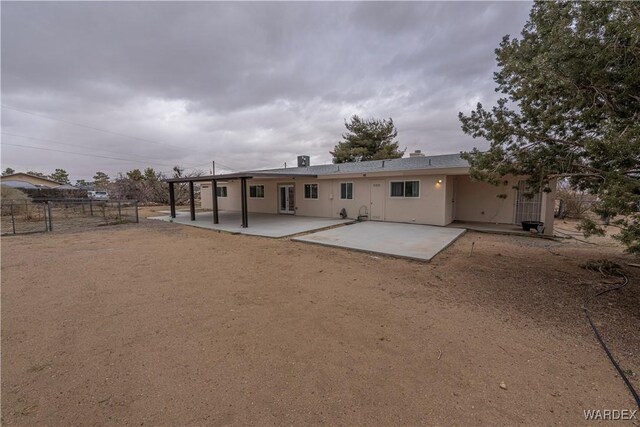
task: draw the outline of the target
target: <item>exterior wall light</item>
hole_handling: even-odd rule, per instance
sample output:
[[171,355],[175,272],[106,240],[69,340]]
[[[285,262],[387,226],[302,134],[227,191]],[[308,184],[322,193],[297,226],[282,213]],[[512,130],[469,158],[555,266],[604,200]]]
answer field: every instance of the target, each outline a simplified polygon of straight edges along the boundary
[[438,179],[437,183],[440,184],[442,183],[442,179]]

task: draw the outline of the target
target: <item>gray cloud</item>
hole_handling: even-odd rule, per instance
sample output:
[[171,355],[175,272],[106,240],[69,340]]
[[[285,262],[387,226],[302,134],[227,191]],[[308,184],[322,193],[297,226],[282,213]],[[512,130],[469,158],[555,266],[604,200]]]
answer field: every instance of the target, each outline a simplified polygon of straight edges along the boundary
[[[71,172],[74,178],[90,178],[97,169],[112,173],[150,165],[165,171],[173,164],[204,167],[212,158],[232,169],[275,167],[294,160],[297,154],[311,154],[313,163],[330,162],[330,151],[344,130],[343,120],[356,113],[369,117],[394,117],[402,146],[435,154],[460,151],[482,143],[462,134],[456,112],[470,109],[477,101],[492,102],[496,97],[491,79],[495,66],[494,50],[504,34],[518,34],[527,18],[530,3],[209,3],[164,2],[2,3],[2,103],[39,114],[89,125],[159,142],[155,144],[121,137],[10,110],[2,109],[2,132],[50,140],[46,142],[2,135],[3,142],[129,158],[130,162],[85,157],[2,145],[2,167],[48,171],[60,166]],[[50,141],[81,145],[87,149],[56,144]]]

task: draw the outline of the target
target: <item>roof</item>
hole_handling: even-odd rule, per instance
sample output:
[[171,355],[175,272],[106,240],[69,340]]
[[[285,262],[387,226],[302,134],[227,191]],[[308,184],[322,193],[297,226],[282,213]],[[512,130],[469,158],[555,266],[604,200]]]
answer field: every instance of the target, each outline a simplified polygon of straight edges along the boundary
[[247,172],[260,173],[295,175],[308,175],[321,176],[345,174],[360,173],[404,171],[421,170],[428,170],[452,168],[469,168],[468,162],[462,159],[459,153],[443,155],[380,160],[332,164],[302,167],[273,169]]
[[316,177],[317,175],[313,174],[295,173],[288,174],[286,173],[270,173],[270,171],[251,171],[247,172],[241,172],[228,174],[206,175],[191,177],[170,178],[162,181],[172,183],[179,182],[200,182],[216,180],[216,181],[223,180],[230,180],[244,178],[250,179],[259,177],[264,178],[293,177],[302,176]]
[[4,182],[5,180],[16,181],[23,181],[19,178],[31,178],[46,181],[56,185],[62,185],[62,183],[52,180],[46,177],[34,175],[26,173],[20,172],[15,173],[1,176],[0,179]]
[[14,180],[7,180],[3,179],[0,181],[1,185],[14,188],[30,189],[34,189],[41,188],[34,185],[32,184],[24,181]]
[[205,175],[197,177],[186,177],[165,179],[166,182],[200,182],[216,180],[225,180],[243,178],[268,178],[299,177],[303,176],[312,177],[362,173],[389,172],[395,172],[421,170],[431,170],[455,168],[469,168],[468,162],[462,159],[459,153],[443,155],[380,160],[321,165],[302,167],[257,170],[218,175]]

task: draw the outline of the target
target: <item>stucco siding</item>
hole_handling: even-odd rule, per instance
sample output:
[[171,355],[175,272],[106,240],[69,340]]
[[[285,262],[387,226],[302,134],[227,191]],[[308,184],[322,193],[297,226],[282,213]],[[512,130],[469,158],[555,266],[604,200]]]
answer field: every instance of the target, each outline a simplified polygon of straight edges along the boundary
[[[446,225],[445,221],[444,210],[445,202],[444,176],[438,175],[421,175],[423,176],[390,178],[386,180],[386,186],[385,221],[402,222],[436,225]],[[416,180],[420,181],[420,192],[419,197],[413,198],[399,198],[390,196],[390,186],[392,181],[400,181],[403,180]],[[444,181],[439,184],[439,180]]]
[[[385,221],[404,222],[437,225],[447,225],[452,219],[445,213],[447,177],[443,175],[426,175],[422,176],[404,176],[377,178],[315,179],[283,181],[271,180],[249,180],[247,186],[259,184],[265,186],[265,197],[261,199],[248,197],[249,212],[278,213],[278,184],[295,184],[295,215],[340,218],[340,212],[344,207],[348,218],[356,219],[360,213],[370,214],[371,192],[371,181],[384,182],[384,216]],[[218,197],[218,209],[236,211],[241,209],[240,197],[241,193],[239,180],[226,183],[218,183],[219,187],[227,187],[227,197]],[[391,181],[420,181],[420,197],[391,197],[390,192]],[[201,194],[201,208],[212,209],[212,194],[210,184],[203,184]],[[304,184],[318,184],[318,199],[304,199]],[[341,199],[341,184],[346,182],[353,183],[353,199]]]
[[[338,218],[342,209],[346,210],[348,218],[356,219],[361,212],[371,215],[371,185],[373,181],[384,183],[384,206],[382,218],[386,221],[424,224],[444,226],[456,220],[467,221],[510,224],[514,222],[518,177],[506,177],[504,184],[496,187],[486,183],[473,181],[466,175],[418,175],[400,176],[300,179],[266,179],[248,180],[247,191],[249,196],[251,185],[264,185],[264,198],[248,198],[249,212],[278,213],[278,185],[283,184],[293,184],[295,188],[295,215]],[[240,192],[240,180],[217,184],[221,187],[227,187],[227,197],[218,197],[218,209],[237,211],[241,209]],[[419,197],[391,197],[391,181],[420,181],[420,190]],[[554,193],[544,195],[541,219],[552,226]],[[211,209],[211,184],[203,184],[201,195],[201,204],[203,208]],[[318,199],[304,199],[304,184],[318,184]],[[346,182],[353,183],[353,199],[341,199],[341,184]],[[506,194],[506,198],[498,198],[498,194]]]
[[[218,209],[222,210],[237,211],[241,210],[241,200],[240,185],[239,181],[231,181],[229,182],[219,182],[217,187],[227,187],[227,197],[218,197]],[[201,187],[201,207],[204,209],[212,209],[212,193],[211,184],[203,184]]]
[[200,200],[201,208],[206,209],[212,209],[212,184],[200,184]]
[[454,176],[448,176],[444,179],[445,191],[445,223],[448,224],[454,221],[454,197],[456,180]]
[[[253,180],[249,180],[247,184],[248,204],[248,208],[250,212],[266,213],[277,214],[278,203],[277,194],[277,186],[276,182],[264,180],[260,181]],[[250,186],[255,185],[264,185],[264,198],[254,198],[250,197]]]
[[[361,178],[347,178],[332,180],[332,217],[336,218],[340,218],[340,211],[344,208],[349,219],[356,219],[362,210],[363,215],[368,215],[370,207],[370,180]],[[353,183],[353,199],[341,199],[341,183]]]
[[[295,214],[302,216],[332,217],[332,203],[331,199],[332,191],[331,181],[314,179],[309,180],[295,180],[295,203],[296,209]],[[318,199],[304,199],[304,190],[305,184],[318,184]]]
[[[518,179],[513,177],[505,178],[505,182],[497,187],[487,183],[482,182],[472,181],[469,176],[458,176],[454,178],[455,184],[454,204],[455,208],[454,219],[462,221],[497,223],[510,224],[514,222],[515,215],[514,213],[517,191],[512,187],[517,186]],[[506,198],[499,198],[498,194],[506,194]]]

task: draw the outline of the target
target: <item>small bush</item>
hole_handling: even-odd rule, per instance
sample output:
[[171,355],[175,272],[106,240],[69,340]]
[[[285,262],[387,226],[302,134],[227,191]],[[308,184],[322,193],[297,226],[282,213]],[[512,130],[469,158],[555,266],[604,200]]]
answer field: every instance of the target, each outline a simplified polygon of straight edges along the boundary
[[1,185],[1,191],[0,195],[3,204],[13,201],[13,202],[22,204],[27,203],[31,203],[31,198],[25,193],[19,189],[3,185]]

